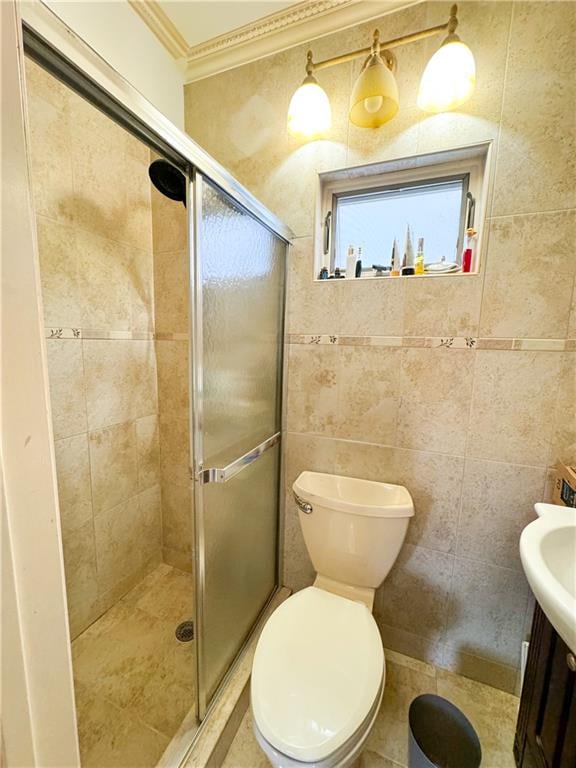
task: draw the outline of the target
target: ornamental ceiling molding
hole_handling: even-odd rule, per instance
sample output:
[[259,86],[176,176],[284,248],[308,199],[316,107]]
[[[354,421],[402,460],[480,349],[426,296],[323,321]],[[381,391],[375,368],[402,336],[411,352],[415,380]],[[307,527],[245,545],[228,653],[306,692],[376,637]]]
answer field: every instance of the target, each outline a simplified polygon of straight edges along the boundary
[[129,0],[131,5],[174,58],[185,61],[185,82],[189,83],[262,58],[292,47],[378,17],[416,3],[420,0],[306,0],[231,31],[194,46],[188,46],[180,33],[156,0]]

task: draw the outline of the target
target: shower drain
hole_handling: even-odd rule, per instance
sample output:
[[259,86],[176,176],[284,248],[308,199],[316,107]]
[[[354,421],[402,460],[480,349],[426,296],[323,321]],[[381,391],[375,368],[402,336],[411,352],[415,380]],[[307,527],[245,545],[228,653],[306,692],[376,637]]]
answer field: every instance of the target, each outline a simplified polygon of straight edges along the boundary
[[175,635],[178,640],[182,642],[188,642],[194,639],[194,625],[193,621],[189,620],[180,623],[177,627],[175,631]]

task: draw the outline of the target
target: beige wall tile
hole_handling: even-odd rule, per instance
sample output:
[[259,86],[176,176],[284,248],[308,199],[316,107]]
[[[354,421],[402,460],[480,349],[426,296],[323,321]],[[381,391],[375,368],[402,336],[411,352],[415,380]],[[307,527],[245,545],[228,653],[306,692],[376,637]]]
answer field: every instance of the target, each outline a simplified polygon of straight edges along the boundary
[[183,572],[193,573],[194,565],[193,556],[191,556],[178,550],[174,550],[164,547],[162,548],[162,558],[163,562],[178,569]]
[[187,488],[190,480],[189,473],[190,460],[189,443],[189,424],[187,420],[166,417],[161,414],[160,421],[161,476],[163,484],[167,482],[176,485]]
[[334,473],[336,469],[336,441],[312,436],[288,433],[285,437],[284,447],[285,455],[285,473],[284,556],[284,564],[283,583],[295,590],[300,589],[311,584],[314,579],[314,570],[307,552],[299,522],[297,509],[293,500],[292,485],[303,470]]
[[477,356],[470,428],[467,451],[469,456],[504,461],[511,463],[521,461],[526,464],[544,466],[548,458],[552,425],[552,419],[559,378],[561,355],[551,352],[513,352],[486,350],[478,350]]
[[142,554],[143,565],[150,560],[161,561],[162,530],[162,517],[161,490],[159,484],[138,494],[138,500],[140,515],[140,526],[139,531]]
[[[455,673],[511,694],[515,693],[518,673],[517,667],[501,664],[469,654],[457,647],[447,644],[443,650],[443,657],[440,666]],[[444,680],[448,679],[448,674],[438,670]]]
[[336,449],[336,473],[376,481],[385,481],[394,482],[396,467],[396,451],[390,447],[363,443],[359,442],[338,441],[335,443]]
[[63,85],[33,62],[27,59],[26,64],[28,114],[30,129],[32,172],[32,188],[36,213],[64,223],[72,223],[74,216],[74,207],[72,165],[69,153],[71,122],[69,103],[69,92]]
[[161,340],[156,343],[156,350],[158,373],[159,408],[161,412],[172,417],[187,418],[189,405],[189,374],[188,351],[188,341],[173,340]]
[[334,333],[345,335],[368,335],[401,336],[403,328],[404,296],[404,280],[375,280],[366,280],[342,281],[339,315]]
[[397,415],[398,411],[401,356],[401,349],[388,349],[379,347],[343,346],[338,348],[339,364],[338,376],[337,421],[336,433],[338,437],[385,444],[394,444],[396,439]]
[[128,151],[129,146],[132,149],[135,142],[134,138],[125,132],[124,139],[124,152],[123,161],[124,175],[123,182],[125,197],[124,205],[129,214],[125,219],[122,236],[125,241],[135,248],[151,254],[153,249],[153,226],[151,196],[153,186],[148,175],[149,159],[148,147],[144,144],[141,145],[142,157],[137,157],[135,151]]
[[446,628],[449,592],[454,558],[450,555],[405,543],[393,568],[376,594],[374,612],[378,622],[436,641],[442,641]]
[[74,340],[49,339],[46,343],[53,427],[55,439],[71,436],[87,430],[86,402],[82,350],[81,342]]
[[403,335],[411,336],[477,336],[482,292],[482,276],[471,275],[464,277],[437,277],[426,279],[406,279],[405,284],[404,315]]
[[68,610],[71,637],[74,638],[90,624],[98,614],[99,607],[95,541],[93,520],[90,519],[75,530],[69,531],[63,539],[64,562]]
[[563,356],[560,371],[559,387],[554,409],[554,419],[548,464],[552,465],[558,461],[574,463],[576,455],[576,352],[566,352]]
[[455,550],[457,525],[462,489],[462,480],[464,468],[464,460],[456,457],[417,451],[401,450],[395,449],[394,454],[394,473],[385,477],[387,481],[405,485],[413,498],[415,513],[409,524],[406,541],[412,544],[448,553]]
[[90,464],[87,433],[55,441],[55,451],[57,471],[59,503],[61,524],[64,538],[70,532],[76,530],[87,522],[92,520],[92,501],[90,471]]
[[406,631],[397,627],[384,624],[380,618],[376,617],[376,619],[385,649],[386,659],[402,654],[406,654],[413,660],[417,659],[430,664],[441,664],[443,648],[441,641]]
[[139,419],[135,422],[137,446],[138,470],[138,489],[141,491],[158,484],[160,480],[160,447],[158,417],[155,415]]
[[82,323],[82,312],[80,303],[77,248],[74,227],[47,218],[43,216],[37,216],[37,227],[44,320],[45,325],[60,327],[80,327]]
[[[118,329],[131,329],[131,314],[130,291],[128,271],[128,254],[126,246],[116,240],[101,236],[91,231],[77,230],[76,237],[79,266],[79,291],[82,304],[82,326],[86,328],[107,330]],[[109,233],[115,234],[112,228]]]
[[178,551],[190,556],[193,548],[192,535],[192,522],[193,506],[191,493],[189,488],[174,485],[165,481],[162,485],[162,536],[164,548]]
[[451,596],[447,627],[447,635],[452,645],[465,652],[495,662],[511,666],[518,666],[523,623],[529,591],[524,575],[512,569],[497,567],[481,561],[456,558],[452,582]]
[[469,415],[475,353],[467,350],[437,349],[406,349],[402,351],[401,402],[398,418],[398,444],[403,447],[418,449],[424,446],[428,450],[459,455],[464,455]]
[[[357,127],[350,123],[349,129],[348,150],[346,165],[352,166],[412,156],[418,153],[418,143],[419,127],[422,114],[420,110],[413,106],[406,106],[402,97],[399,111],[393,120],[374,130],[368,130]],[[388,262],[390,254],[385,254]],[[359,73],[355,70],[355,76]]]
[[568,125],[573,125],[576,84],[572,76],[576,63],[576,52],[572,43],[576,32],[575,7],[570,3],[521,2],[514,5],[498,157],[493,215],[514,214],[574,207],[576,203],[576,152],[574,131],[568,130]]
[[475,461],[467,460],[466,465],[462,498],[462,508],[459,522],[457,551],[460,557],[474,558],[497,565],[522,571],[519,555],[518,544],[521,531],[530,522],[535,519],[534,503],[543,500],[545,477],[545,469],[541,467],[529,467],[485,461]]
[[155,254],[181,252],[186,251],[188,242],[187,233],[187,210],[181,202],[172,200],[163,195],[152,184],[151,191],[153,249]]
[[188,256],[185,250],[177,251],[154,253],[155,328],[157,332],[172,333],[189,333],[189,279]]
[[96,515],[118,505],[136,494],[138,489],[138,450],[135,423],[129,422],[90,432],[89,436],[91,473],[94,511]]
[[337,396],[338,349],[334,347],[313,345],[291,345],[288,352],[287,423],[288,430],[334,435],[338,423]]
[[480,336],[551,338],[565,338],[576,266],[572,251],[576,233],[576,217],[574,212],[561,212],[495,219],[491,222],[486,273],[485,297],[483,302]]
[[150,513],[148,507],[141,501],[140,496],[145,496],[146,492],[139,496],[135,496],[115,507],[101,512],[95,519],[95,535],[98,566],[98,586],[101,594],[111,590],[114,586],[134,573],[139,573],[145,561],[145,556],[149,551],[146,540],[146,534],[151,530]]
[[347,287],[342,285],[342,281],[314,281],[313,242],[311,237],[296,238],[288,251],[287,270],[287,332],[301,334],[334,334],[339,324],[341,298]]
[[88,422],[91,430],[150,415],[157,411],[156,361],[153,342],[132,340],[125,341],[83,340],[87,400]]
[[572,339],[576,338],[576,277],[575,279],[572,297],[571,310],[570,314],[568,331],[567,334],[568,338]]

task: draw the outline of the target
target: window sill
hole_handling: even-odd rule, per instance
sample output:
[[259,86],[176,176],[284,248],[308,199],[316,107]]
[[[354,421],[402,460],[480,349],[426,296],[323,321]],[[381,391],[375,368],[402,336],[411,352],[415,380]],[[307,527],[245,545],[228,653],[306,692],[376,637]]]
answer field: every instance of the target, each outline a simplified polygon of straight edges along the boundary
[[460,277],[478,276],[480,271],[463,272],[460,270],[456,271],[439,273],[425,273],[421,275],[402,275],[396,276],[384,275],[380,276],[374,275],[365,275],[355,278],[334,278],[322,279],[315,277],[313,282],[322,283],[344,282],[346,283],[362,281],[361,282],[377,281],[390,282],[398,280],[412,279],[433,278]]

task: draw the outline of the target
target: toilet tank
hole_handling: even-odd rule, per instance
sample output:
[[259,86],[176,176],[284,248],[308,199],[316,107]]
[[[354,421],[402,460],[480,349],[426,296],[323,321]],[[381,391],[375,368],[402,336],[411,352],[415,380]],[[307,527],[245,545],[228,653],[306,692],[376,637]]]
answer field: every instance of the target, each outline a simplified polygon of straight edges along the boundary
[[305,471],[301,473],[293,485],[294,496],[299,510],[299,518],[306,546],[317,574],[346,584],[376,589],[384,580],[398,556],[406,534],[410,518],[414,515],[413,501],[407,489],[403,486],[335,475]]

